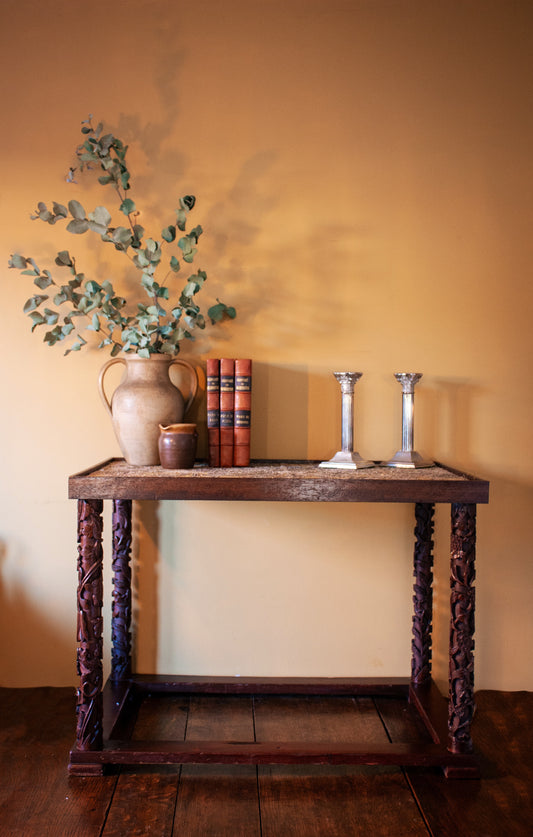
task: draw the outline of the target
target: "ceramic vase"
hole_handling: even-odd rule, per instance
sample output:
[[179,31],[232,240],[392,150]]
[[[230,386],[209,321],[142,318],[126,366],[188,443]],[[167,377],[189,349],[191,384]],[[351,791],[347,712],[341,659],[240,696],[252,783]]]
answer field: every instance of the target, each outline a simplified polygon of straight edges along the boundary
[[[158,465],[160,461],[158,445],[160,426],[183,422],[184,415],[193,402],[198,386],[197,373],[189,362],[163,354],[153,354],[148,358],[140,358],[137,354],[112,359],[103,366],[98,381],[99,392],[105,407],[111,416],[115,433],[123,455],[128,464],[142,466]],[[109,400],[104,390],[104,379],[109,368],[117,363],[125,365],[125,376]],[[186,399],[170,379],[169,370],[172,365],[183,367],[189,376],[189,394]]]

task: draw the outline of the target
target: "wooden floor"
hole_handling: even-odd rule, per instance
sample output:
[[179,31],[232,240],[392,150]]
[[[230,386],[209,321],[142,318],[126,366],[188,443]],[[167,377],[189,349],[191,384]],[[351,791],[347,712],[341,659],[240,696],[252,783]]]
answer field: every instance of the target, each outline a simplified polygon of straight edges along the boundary
[[[68,753],[74,737],[74,690],[43,688],[37,689],[0,689],[0,835],[23,837],[130,837],[137,834],[167,837],[331,837],[353,835],[397,837],[516,837],[533,835],[533,693],[478,692],[476,696],[477,710],[473,732],[482,772],[481,780],[446,780],[435,770],[386,768],[318,767],[179,766],[93,778],[68,777]],[[146,699],[136,727],[135,737],[252,739],[261,737],[315,740],[328,736],[367,740],[410,740],[424,734],[404,704],[396,699],[308,698],[181,698],[175,696]]]

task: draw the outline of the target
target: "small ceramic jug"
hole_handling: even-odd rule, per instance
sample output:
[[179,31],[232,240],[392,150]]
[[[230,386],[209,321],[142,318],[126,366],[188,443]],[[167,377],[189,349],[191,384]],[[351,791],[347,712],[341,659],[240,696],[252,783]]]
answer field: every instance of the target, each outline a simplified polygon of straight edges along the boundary
[[195,461],[198,435],[195,424],[177,423],[166,426],[159,425],[159,453],[161,466],[166,469],[192,469]]

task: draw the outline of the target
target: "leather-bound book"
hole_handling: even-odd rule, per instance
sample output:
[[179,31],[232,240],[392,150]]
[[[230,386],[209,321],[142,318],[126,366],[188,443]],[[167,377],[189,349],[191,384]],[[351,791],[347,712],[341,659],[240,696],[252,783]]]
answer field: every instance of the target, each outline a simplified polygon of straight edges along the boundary
[[208,463],[210,467],[220,467],[220,360],[217,358],[208,358],[206,361],[206,380],[207,415],[208,455]]
[[252,372],[252,361],[248,359],[235,359],[235,388],[234,411],[234,441],[233,462],[234,466],[249,466],[250,458],[251,416],[251,394]]
[[233,467],[234,406],[234,359],[222,358],[220,361],[220,467]]

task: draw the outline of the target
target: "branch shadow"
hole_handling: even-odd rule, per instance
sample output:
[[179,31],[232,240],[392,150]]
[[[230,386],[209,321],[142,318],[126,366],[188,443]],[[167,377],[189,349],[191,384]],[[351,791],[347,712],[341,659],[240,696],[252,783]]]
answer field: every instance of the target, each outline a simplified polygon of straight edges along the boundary
[[145,500],[133,502],[132,517],[133,542],[132,551],[132,627],[133,671],[148,673],[157,671],[159,606],[158,587],[158,567],[160,558],[159,539],[159,501]]

